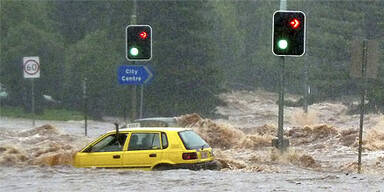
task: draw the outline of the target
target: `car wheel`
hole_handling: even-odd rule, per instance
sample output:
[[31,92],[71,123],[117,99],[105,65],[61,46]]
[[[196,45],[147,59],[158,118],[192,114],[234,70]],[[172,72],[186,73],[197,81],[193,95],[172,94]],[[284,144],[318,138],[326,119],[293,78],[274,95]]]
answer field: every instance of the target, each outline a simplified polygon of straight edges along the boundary
[[168,164],[159,164],[161,165],[156,165],[153,169],[153,170],[158,171],[168,170],[172,169],[172,166]]

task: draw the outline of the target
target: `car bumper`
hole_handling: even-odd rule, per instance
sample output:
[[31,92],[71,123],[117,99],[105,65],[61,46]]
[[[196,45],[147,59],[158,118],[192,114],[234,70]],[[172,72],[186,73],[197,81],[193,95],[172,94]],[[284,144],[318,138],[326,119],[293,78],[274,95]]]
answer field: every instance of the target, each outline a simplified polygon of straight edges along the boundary
[[215,160],[206,162],[198,163],[194,163],[176,164],[172,166],[172,168],[179,169],[183,169],[198,170],[202,170],[200,169],[207,170],[220,170],[221,168],[221,163]]

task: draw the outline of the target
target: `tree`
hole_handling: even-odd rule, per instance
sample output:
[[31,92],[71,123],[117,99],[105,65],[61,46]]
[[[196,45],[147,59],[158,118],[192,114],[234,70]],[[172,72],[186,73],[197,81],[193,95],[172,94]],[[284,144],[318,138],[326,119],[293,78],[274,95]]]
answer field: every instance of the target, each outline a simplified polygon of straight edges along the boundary
[[[66,53],[66,61],[67,67],[65,71],[65,103],[68,107],[80,110],[82,109],[81,100],[82,102],[83,90],[82,83],[86,77],[87,81],[87,95],[89,99],[89,108],[91,113],[94,117],[99,118],[106,114],[116,114],[117,109],[121,106],[121,102],[118,98],[121,96],[117,90],[117,81],[116,72],[121,60],[118,54],[116,54],[113,43],[107,39],[107,35],[105,31],[96,31],[85,36],[85,38],[70,47]],[[111,109],[108,112],[107,109]]]
[[41,78],[35,80],[36,90],[37,111],[42,111],[42,95],[47,94],[56,98],[60,98],[61,83],[62,77],[60,67],[62,66],[63,56],[56,53],[62,52],[63,48],[60,36],[56,35],[52,29],[52,22],[48,19],[49,7],[46,3],[41,2],[29,3],[21,1],[2,1],[1,12],[2,33],[1,40],[1,77],[0,81],[8,87],[11,105],[19,105],[23,103],[28,111],[30,108],[30,83],[22,75],[22,60],[24,56],[40,56],[41,70]]
[[206,12],[210,10],[209,4],[205,1],[191,1],[187,2],[171,1],[165,2],[142,2],[138,4],[138,10],[143,11],[139,16],[138,21],[141,23],[147,23],[151,25],[153,29],[154,40],[153,45],[153,58],[151,62],[156,74],[155,78],[152,84],[148,86],[148,91],[146,96],[149,96],[149,109],[148,113],[164,115],[174,115],[182,113],[198,112],[205,114],[212,113],[219,101],[217,95],[221,89],[222,76],[219,67],[215,61],[216,58],[214,46],[216,36],[214,32],[211,18],[206,18]]

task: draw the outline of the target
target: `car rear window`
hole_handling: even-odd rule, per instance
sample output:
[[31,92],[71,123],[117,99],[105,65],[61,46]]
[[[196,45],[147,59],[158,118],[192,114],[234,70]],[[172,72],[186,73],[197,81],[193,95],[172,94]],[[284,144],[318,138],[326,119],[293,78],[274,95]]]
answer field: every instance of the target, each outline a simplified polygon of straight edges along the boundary
[[194,149],[205,148],[210,147],[198,134],[191,130],[186,130],[188,131],[181,131],[178,133],[186,149]]

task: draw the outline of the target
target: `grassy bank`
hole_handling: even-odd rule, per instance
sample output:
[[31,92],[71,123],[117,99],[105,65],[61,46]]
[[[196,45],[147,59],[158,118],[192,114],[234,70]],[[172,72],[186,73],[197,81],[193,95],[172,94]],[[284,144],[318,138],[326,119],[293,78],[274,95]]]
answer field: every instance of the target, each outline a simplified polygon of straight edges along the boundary
[[[46,109],[43,114],[37,114],[35,115],[35,119],[40,120],[56,120],[60,121],[73,120],[82,120],[84,116],[81,112],[75,111],[70,111],[63,109]],[[20,118],[32,119],[33,117],[32,113],[27,113],[20,107],[10,107],[6,106],[8,107],[1,107],[0,111],[0,115],[3,116],[7,117]]]

